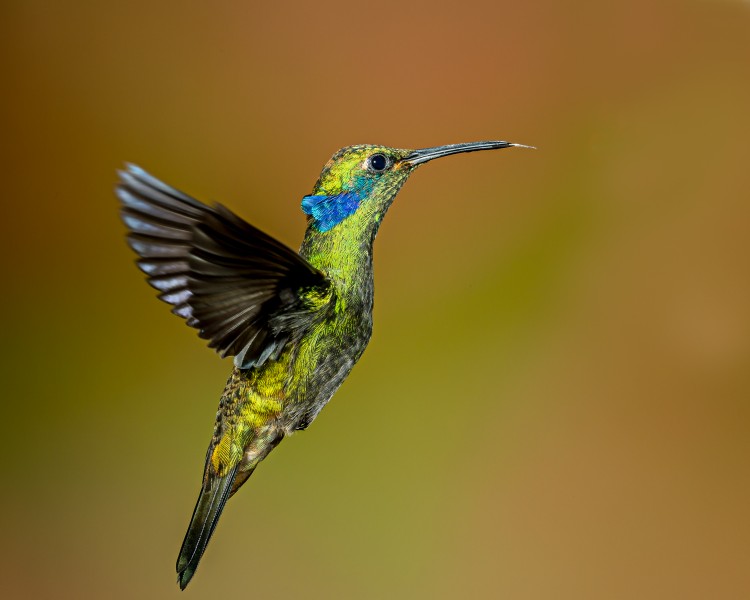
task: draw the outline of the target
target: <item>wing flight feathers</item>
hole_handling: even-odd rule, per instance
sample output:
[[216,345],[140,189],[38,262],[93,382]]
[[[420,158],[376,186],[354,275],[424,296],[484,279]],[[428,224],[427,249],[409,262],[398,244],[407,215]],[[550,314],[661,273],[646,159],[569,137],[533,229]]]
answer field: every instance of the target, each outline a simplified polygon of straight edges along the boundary
[[287,246],[249,224],[220,204],[208,206],[169,186],[135,165],[127,165],[126,170],[119,172],[120,182],[115,191],[122,204],[121,216],[128,229],[128,243],[139,257],[137,264],[146,275],[150,284],[160,292],[159,298],[173,306],[172,312],[183,318],[222,356],[233,356],[236,366],[245,369],[260,365],[270,358],[278,357],[288,342],[295,339],[326,314],[333,301],[333,289],[328,279]]

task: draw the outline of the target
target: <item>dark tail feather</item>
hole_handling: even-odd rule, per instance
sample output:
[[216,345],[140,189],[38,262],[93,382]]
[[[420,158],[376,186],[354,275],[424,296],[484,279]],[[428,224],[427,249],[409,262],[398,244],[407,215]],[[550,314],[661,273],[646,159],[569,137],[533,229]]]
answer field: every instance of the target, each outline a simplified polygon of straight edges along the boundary
[[239,464],[224,477],[216,477],[202,487],[192,518],[181,548],[176,567],[178,575],[178,584],[183,591],[193,576],[232,490]]

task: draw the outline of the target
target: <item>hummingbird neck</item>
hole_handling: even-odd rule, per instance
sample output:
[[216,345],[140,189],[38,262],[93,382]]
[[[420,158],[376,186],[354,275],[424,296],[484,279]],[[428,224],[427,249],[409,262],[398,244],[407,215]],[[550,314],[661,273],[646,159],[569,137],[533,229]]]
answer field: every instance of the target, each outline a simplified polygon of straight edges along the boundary
[[365,227],[339,226],[325,232],[319,232],[313,224],[309,224],[299,254],[333,281],[339,293],[353,299],[366,294],[368,289],[371,297],[373,274],[372,258],[373,244],[380,221],[367,223]]
[[[344,211],[329,223],[325,219],[322,225],[320,215],[315,215],[321,196],[315,195],[303,199],[303,208],[310,216],[305,237],[299,254],[317,268],[326,274],[335,284],[340,294],[347,296],[352,300],[360,299],[365,306],[372,306],[373,274],[372,260],[373,244],[383,218],[391,205],[405,177],[363,197],[357,196],[357,206],[353,209]],[[348,194],[331,197],[340,200]]]

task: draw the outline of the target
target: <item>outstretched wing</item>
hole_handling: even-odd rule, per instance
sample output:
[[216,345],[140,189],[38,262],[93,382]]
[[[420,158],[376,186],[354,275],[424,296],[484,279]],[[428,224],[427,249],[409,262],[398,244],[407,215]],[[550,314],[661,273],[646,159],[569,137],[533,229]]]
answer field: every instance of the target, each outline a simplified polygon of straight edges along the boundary
[[268,359],[277,357],[288,342],[297,338],[325,315],[333,302],[334,290],[329,280],[291,249],[243,220],[219,203],[210,207],[165,184],[135,165],[128,165],[126,171],[119,172],[120,182],[115,191],[122,204],[121,216],[129,230],[128,243],[139,256],[138,267],[147,274],[149,283],[160,292],[159,298],[174,306],[172,312],[185,319],[222,356],[234,356],[235,365],[244,369],[263,364]]

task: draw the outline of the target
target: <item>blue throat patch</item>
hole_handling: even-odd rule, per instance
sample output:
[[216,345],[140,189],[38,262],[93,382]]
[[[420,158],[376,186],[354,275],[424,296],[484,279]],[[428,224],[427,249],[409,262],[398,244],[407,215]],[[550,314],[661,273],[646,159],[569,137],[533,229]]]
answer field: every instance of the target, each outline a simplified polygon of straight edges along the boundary
[[349,216],[355,213],[361,203],[361,196],[354,192],[346,192],[335,196],[315,195],[305,196],[302,200],[301,205],[303,212],[312,216],[314,220],[314,224],[319,231],[324,232],[329,230]]

